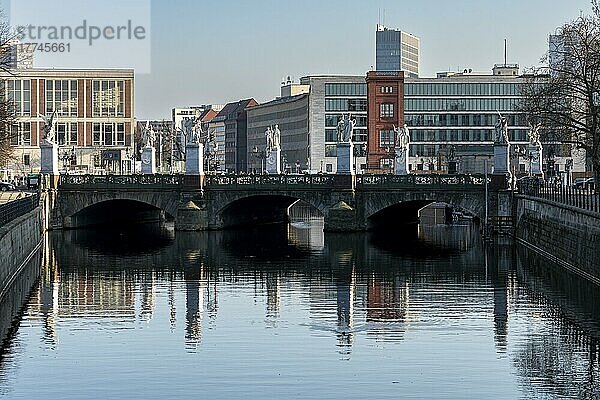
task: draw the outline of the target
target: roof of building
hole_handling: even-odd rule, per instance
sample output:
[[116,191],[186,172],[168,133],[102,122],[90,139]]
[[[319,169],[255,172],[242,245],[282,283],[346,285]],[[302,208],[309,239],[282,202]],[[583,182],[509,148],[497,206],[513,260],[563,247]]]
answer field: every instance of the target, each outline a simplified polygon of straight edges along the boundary
[[226,104],[223,108],[211,121],[217,122],[221,122],[231,118],[235,118],[244,110],[248,107],[251,107],[259,104],[252,98],[248,99],[240,100],[239,101]]
[[23,68],[21,69],[12,69],[8,71],[0,71],[0,76],[9,75],[17,77],[22,76],[39,76],[43,77],[50,76],[66,76],[89,77],[120,76],[118,77],[134,77],[134,69],[77,69],[55,68]]
[[294,102],[300,100],[309,96],[309,94],[305,93],[301,94],[300,94],[292,96],[280,97],[265,103],[259,104],[251,107],[249,108],[256,109],[254,108],[259,109],[265,107]]

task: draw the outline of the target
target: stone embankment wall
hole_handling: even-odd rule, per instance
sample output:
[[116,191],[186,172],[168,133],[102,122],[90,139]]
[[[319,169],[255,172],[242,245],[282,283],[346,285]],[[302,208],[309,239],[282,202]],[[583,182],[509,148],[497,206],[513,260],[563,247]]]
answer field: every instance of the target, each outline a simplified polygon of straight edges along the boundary
[[28,264],[30,260],[40,248],[44,227],[44,221],[41,207],[37,207],[36,209],[16,219],[4,226],[0,227],[0,300],[10,290],[13,283],[18,279],[19,275]]
[[516,237],[519,242],[549,259],[599,285],[600,285],[600,214],[542,199],[519,195],[516,201],[516,218],[517,222]]

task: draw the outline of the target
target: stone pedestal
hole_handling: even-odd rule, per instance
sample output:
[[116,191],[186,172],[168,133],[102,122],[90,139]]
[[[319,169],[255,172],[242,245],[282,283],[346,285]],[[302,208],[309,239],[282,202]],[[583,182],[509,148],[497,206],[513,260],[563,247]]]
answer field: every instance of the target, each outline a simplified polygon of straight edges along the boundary
[[531,175],[543,175],[542,162],[543,151],[536,146],[529,146],[528,151],[531,157],[530,160],[531,160],[530,171]]
[[342,142],[337,144],[337,174],[346,175],[354,175],[354,154],[353,150],[354,146],[352,142]]
[[42,174],[57,175],[59,174],[58,167],[58,147],[56,144],[47,142],[46,140],[42,140],[42,143],[40,144],[41,154],[41,169],[40,171]]
[[270,151],[270,152],[266,157],[266,174],[272,174],[277,175],[281,174],[281,149],[277,148]]
[[501,174],[510,174],[509,148],[509,144],[494,144],[494,158],[493,162],[494,170],[494,174],[498,175]]
[[395,175],[408,175],[409,173],[408,153],[408,149],[396,147],[395,150],[394,171]]
[[204,175],[204,149],[203,144],[187,144],[186,147],[185,175]]
[[156,174],[156,159],[155,154],[156,150],[152,147],[146,147],[142,149],[141,160],[141,173],[147,175],[151,175]]

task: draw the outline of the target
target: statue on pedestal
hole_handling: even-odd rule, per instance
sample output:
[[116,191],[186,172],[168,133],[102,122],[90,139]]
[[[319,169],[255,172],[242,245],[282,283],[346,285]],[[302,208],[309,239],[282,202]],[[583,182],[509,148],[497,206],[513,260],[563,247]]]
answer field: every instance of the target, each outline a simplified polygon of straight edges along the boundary
[[348,114],[344,114],[338,123],[337,128],[337,137],[338,143],[350,143],[352,140],[353,133],[356,123],[356,119],[351,119],[351,116]]
[[272,146],[274,150],[276,150],[280,148],[281,140],[281,133],[277,124],[275,127],[273,131],[272,132]]
[[44,123],[44,131],[43,138],[47,143],[51,144],[55,144],[54,139],[55,141],[55,123],[56,111],[52,111],[54,112],[49,116],[45,115],[38,115],[43,119]]
[[150,123],[150,121],[147,121],[145,128],[143,129],[142,138],[142,147],[145,148],[153,148],[155,144],[156,139],[156,135]]
[[198,118],[189,118],[182,121],[182,127],[186,140],[186,144],[197,145],[200,143],[200,138],[203,133],[199,116]]
[[508,125],[508,118],[504,117],[499,113],[499,119],[495,127],[495,141],[494,139],[495,144],[509,144]]
[[531,123],[529,124],[529,128],[528,135],[530,140],[530,144],[535,147],[542,150],[542,146],[540,137],[540,133],[539,131],[541,127],[541,124],[535,124]]
[[403,127],[398,127],[394,126],[395,138],[395,147],[399,149],[407,150],[410,143],[410,134],[408,126],[405,123]]
[[268,156],[273,149],[274,148],[273,143],[273,131],[272,131],[270,126],[268,126],[265,132],[265,138],[266,142],[265,151],[267,155]]

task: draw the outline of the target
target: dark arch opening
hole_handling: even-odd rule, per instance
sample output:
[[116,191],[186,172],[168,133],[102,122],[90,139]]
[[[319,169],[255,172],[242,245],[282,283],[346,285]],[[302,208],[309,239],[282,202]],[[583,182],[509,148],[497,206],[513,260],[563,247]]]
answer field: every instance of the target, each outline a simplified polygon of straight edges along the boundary
[[157,207],[140,201],[121,199],[116,199],[100,202],[84,208],[78,212],[71,216],[71,228],[79,228],[97,226],[119,226],[136,224],[157,223],[174,221],[174,217]]
[[451,204],[429,200],[416,200],[398,203],[385,208],[379,211],[368,218],[368,230],[381,229],[395,229],[401,226],[415,226],[423,222],[420,213],[421,210],[434,204],[439,205],[444,214],[442,218],[437,218],[435,223],[442,221],[446,223],[451,223],[461,216],[468,218],[477,224],[479,221],[478,217],[469,212]]
[[[290,221],[289,214],[289,208],[300,200],[298,198],[279,195],[257,195],[236,200],[226,206],[220,213],[220,217],[223,228],[229,228],[260,225],[263,224],[286,223]],[[321,214],[321,212],[313,207],[316,213]]]

